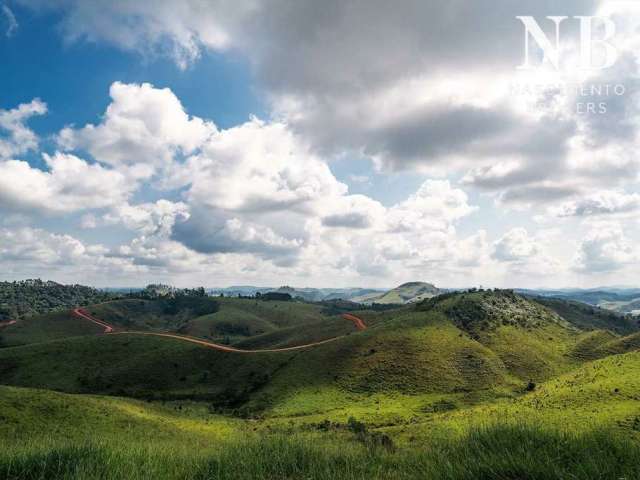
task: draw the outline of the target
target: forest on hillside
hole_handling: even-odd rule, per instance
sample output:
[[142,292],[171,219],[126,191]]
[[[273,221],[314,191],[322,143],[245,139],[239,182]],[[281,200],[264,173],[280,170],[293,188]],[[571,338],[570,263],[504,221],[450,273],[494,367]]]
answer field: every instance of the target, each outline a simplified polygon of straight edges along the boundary
[[113,295],[90,287],[79,285],[65,285],[50,281],[43,281],[39,279],[8,282],[0,282],[0,321],[15,320],[34,315],[105,301],[113,297]]

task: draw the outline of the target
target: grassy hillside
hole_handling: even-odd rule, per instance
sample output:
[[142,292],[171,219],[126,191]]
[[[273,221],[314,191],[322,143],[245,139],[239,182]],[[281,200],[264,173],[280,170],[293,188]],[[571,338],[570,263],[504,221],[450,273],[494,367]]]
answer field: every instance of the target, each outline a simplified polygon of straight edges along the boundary
[[165,331],[170,330],[174,331],[186,325],[189,320],[218,311],[219,303],[211,297],[179,296],[172,298],[144,299],[121,299],[85,307],[91,314],[109,323],[127,330],[160,330]]
[[236,406],[245,401],[252,392],[266,383],[274,373],[294,357],[296,353],[268,354],[230,354],[171,339],[123,334],[82,337],[12,348],[0,349],[0,384],[50,389],[74,393],[98,393],[143,398],[160,398],[173,399],[186,398],[207,400],[221,406]]
[[544,297],[535,297],[535,301],[543,305],[552,310],[579,328],[586,330],[609,330],[619,334],[626,335],[638,331],[640,327],[637,319],[601,308],[570,300]]
[[[304,343],[344,335],[336,341],[302,351],[265,354],[232,354],[216,351],[170,339],[124,335],[72,339],[30,346],[0,350],[0,382],[13,385],[50,388],[63,391],[114,394],[150,398],[189,398],[206,399],[216,405],[243,409],[245,414],[280,415],[284,412],[326,411],[343,406],[349,397],[366,398],[377,395],[446,395],[463,396],[472,403],[488,396],[511,395],[521,392],[530,380],[540,382],[567,371],[596,356],[572,354],[584,334],[546,307],[509,292],[477,292],[444,295],[410,307],[382,312],[357,312],[370,327],[365,331],[355,332],[352,324],[339,317],[325,317],[318,306],[288,302],[264,302],[240,299],[223,299],[216,313],[187,321],[187,328],[203,328],[202,334],[210,334],[226,320],[235,328],[244,324],[253,334],[233,343],[242,348],[255,349]],[[260,325],[273,330],[258,335]]]
[[103,441],[147,441],[152,438],[155,442],[181,443],[193,446],[203,445],[207,442],[218,440],[239,430],[240,421],[209,413],[206,408],[189,408],[187,404],[178,410],[173,406],[121,398],[84,395],[69,395],[45,390],[4,387],[0,386],[0,411],[3,420],[0,424],[0,439],[11,440],[12,444],[30,441],[35,438],[62,439],[76,438],[80,440],[84,438]]
[[249,422],[213,415],[196,404],[169,404],[165,406],[115,398],[64,395],[51,392],[0,387],[0,440],[5,446],[0,453],[0,476],[4,478],[135,478],[176,479],[191,478],[251,479],[256,478],[381,479],[386,478],[517,479],[550,479],[637,478],[640,473],[640,412],[637,407],[640,373],[640,353],[633,353],[601,360],[546,383],[520,398],[463,408],[420,410],[408,422],[391,422],[376,428],[354,420],[305,423],[298,417]]
[[215,298],[219,305],[218,311],[212,314],[194,319],[184,326],[180,331],[187,334],[217,340],[226,340],[230,343],[292,327],[297,327],[322,321],[326,319],[320,307],[308,303],[281,301],[265,301],[254,299],[226,298]]
[[481,423],[507,423],[516,424],[526,422],[549,428],[564,428],[570,431],[582,432],[603,427],[614,428],[631,440],[640,441],[640,409],[638,403],[640,396],[640,352],[632,352],[624,355],[617,355],[584,364],[575,370],[537,386],[535,391],[511,400],[505,400],[460,410],[442,413],[433,418],[433,426],[425,423],[422,435],[432,435],[444,425],[465,431]]
[[0,329],[0,348],[5,347],[29,344],[43,342],[65,338],[86,335],[94,335],[102,333],[104,329],[95,324],[76,317],[67,311],[34,316],[26,318],[17,322],[16,324]]
[[112,301],[88,307],[87,310],[93,315],[125,330],[138,330],[171,331],[224,343],[231,344],[253,337],[278,331],[284,329],[322,322],[328,317],[322,313],[322,307],[302,302],[268,301],[246,298],[202,297],[179,297],[175,299],[127,299]]

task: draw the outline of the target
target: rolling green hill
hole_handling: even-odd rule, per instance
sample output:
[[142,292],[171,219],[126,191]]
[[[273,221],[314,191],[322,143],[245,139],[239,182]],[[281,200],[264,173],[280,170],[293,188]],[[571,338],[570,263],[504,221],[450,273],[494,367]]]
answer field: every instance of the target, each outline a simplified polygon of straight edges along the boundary
[[27,317],[13,325],[0,329],[0,348],[5,347],[23,345],[33,343],[37,343],[71,337],[89,335],[95,335],[103,332],[104,329],[97,325],[78,318],[67,311]]
[[640,372],[640,353],[632,353],[601,360],[538,386],[535,391],[517,398],[452,409],[440,401],[440,409],[416,409],[407,423],[400,419],[378,426],[352,420],[306,423],[298,416],[249,423],[210,413],[197,404],[179,403],[160,405],[125,399],[94,396],[73,396],[46,391],[0,387],[0,441],[5,446],[0,453],[0,476],[4,478],[48,478],[89,479],[144,478],[167,479],[196,478],[248,479],[259,478],[377,479],[390,478],[412,479],[431,478],[471,479],[486,478],[548,478],[552,479],[637,478],[640,473],[640,412],[637,407]]
[[152,330],[175,331],[186,325],[189,320],[218,311],[219,303],[210,297],[178,296],[173,298],[139,299],[133,298],[116,300],[85,307],[91,314],[115,326],[128,330]]
[[400,478],[532,478],[636,478],[640,473],[640,332],[613,329],[619,320],[570,302],[554,308],[508,291],[473,291],[445,294],[391,310],[355,312],[369,328],[357,332],[351,323],[327,311],[327,305],[228,298],[206,298],[170,303],[167,299],[121,300],[89,306],[90,313],[125,328],[153,331],[172,329],[207,338],[222,338],[234,345],[252,349],[297,344],[338,336],[334,341],[304,350],[270,353],[226,353],[173,339],[122,333],[96,335],[94,325],[64,314],[32,317],[0,331],[6,345],[0,349],[0,383],[14,387],[0,387],[0,478]]
[[[220,335],[220,325],[228,322],[228,332],[238,332],[231,343],[241,348],[258,349],[301,344],[339,336],[337,340],[305,350],[277,353],[237,354],[215,351],[176,340],[123,334],[73,338],[20,347],[0,349],[0,383],[29,387],[41,387],[70,392],[114,394],[145,398],[202,399],[222,408],[241,408],[244,414],[279,415],[283,412],[328,411],[345,405],[350,397],[448,395],[463,396],[473,403],[479,398],[518,394],[530,380],[540,382],[575,368],[588,359],[600,357],[585,346],[584,332],[542,305],[510,292],[487,292],[445,294],[401,309],[378,312],[357,312],[370,327],[365,331],[355,332],[352,324],[339,317],[325,317],[317,305],[289,302],[263,302],[250,299],[217,299],[219,311],[187,321],[181,329],[202,328],[200,335]],[[140,304],[128,301],[94,306],[89,311],[109,314],[117,305],[120,316],[125,308],[134,311]],[[601,347],[607,351],[628,350],[634,342],[612,335]],[[575,355],[580,348],[587,353]]]

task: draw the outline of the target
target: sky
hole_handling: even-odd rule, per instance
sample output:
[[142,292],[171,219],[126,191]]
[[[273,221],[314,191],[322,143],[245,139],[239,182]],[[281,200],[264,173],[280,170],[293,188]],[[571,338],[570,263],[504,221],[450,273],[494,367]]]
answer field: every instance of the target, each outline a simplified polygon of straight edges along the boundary
[[0,0],[0,280],[39,278],[101,286],[140,286],[153,282],[210,287],[232,285],[335,287],[391,287],[406,281],[427,281],[443,287],[591,288],[601,286],[637,286],[640,257],[639,83],[640,8],[635,1],[553,0],[403,0],[393,3],[381,0],[244,0],[155,0]]

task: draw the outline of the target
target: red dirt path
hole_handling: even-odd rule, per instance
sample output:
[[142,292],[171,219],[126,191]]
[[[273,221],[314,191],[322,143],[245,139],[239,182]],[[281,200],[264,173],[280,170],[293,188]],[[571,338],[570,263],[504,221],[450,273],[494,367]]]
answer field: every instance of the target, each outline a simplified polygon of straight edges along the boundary
[[13,325],[17,323],[15,320],[9,320],[11,321],[0,322],[0,328],[7,327],[11,325]]
[[[74,315],[96,324],[104,328],[104,333],[114,335],[118,334],[155,336],[175,339],[192,343],[224,352],[243,353],[279,352],[299,350],[335,341],[342,337],[336,337],[321,341],[297,346],[270,349],[250,350],[240,349],[184,335],[169,333],[163,333],[136,331],[115,331],[115,327],[102,320],[98,319],[85,310],[78,307],[72,311]],[[347,320],[352,321],[357,330],[361,331],[366,329],[367,327],[363,320],[356,316],[351,314],[343,314],[342,317]]]
[[73,310],[73,314],[79,317],[94,323],[104,328],[104,333],[111,333],[114,331],[114,327],[107,323],[93,316],[86,310],[79,308]]
[[342,317],[347,320],[349,320],[353,322],[356,328],[356,329],[361,331],[366,329],[367,327],[363,320],[360,318],[354,315],[347,313],[343,314],[342,313]]

